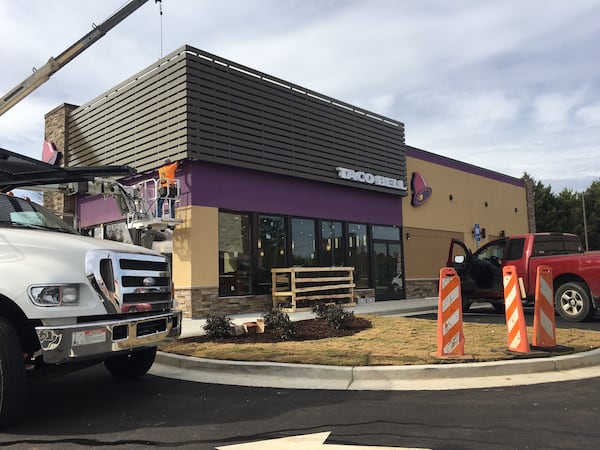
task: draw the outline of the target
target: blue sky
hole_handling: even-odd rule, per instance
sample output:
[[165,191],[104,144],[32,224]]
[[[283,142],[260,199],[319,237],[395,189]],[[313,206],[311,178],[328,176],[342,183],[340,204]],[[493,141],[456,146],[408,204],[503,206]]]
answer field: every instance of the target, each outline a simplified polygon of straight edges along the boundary
[[[41,156],[44,114],[62,103],[83,104],[156,61],[161,56],[187,44],[405,123],[406,144],[519,178],[525,171],[557,192],[564,188],[581,191],[600,178],[600,63],[597,57],[600,39],[600,2],[584,0],[559,1],[551,0],[228,0],[162,0],[162,28],[158,5],[151,0],[53,77],[48,82],[0,118],[0,146],[34,157]],[[64,0],[0,0],[0,53],[3,62],[0,74],[0,96],[6,93],[38,67],[61,52],[123,5],[126,1]]]

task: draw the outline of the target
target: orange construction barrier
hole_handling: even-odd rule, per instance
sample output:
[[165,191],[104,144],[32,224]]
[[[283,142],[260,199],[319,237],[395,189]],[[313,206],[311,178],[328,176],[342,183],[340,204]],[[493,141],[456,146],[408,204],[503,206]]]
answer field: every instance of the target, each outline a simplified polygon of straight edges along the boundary
[[438,322],[437,345],[437,357],[457,357],[464,356],[464,347],[465,341],[463,329],[462,308],[462,300],[460,284],[460,279],[454,268],[446,268],[440,270],[439,298],[438,303]]
[[526,326],[523,310],[522,300],[518,282],[516,267],[512,265],[503,267],[503,277],[505,304],[506,319],[508,336],[508,350],[520,353],[530,353],[530,347],[528,342]]
[[554,298],[552,275],[552,267],[542,265],[537,268],[536,281],[534,319],[533,334],[532,345],[539,347],[556,347],[555,315],[553,298]]

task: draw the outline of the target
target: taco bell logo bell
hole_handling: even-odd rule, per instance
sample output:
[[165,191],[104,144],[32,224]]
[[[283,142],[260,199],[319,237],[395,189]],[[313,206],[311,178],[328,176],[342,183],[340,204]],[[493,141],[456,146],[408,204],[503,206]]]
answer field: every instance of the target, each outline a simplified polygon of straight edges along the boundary
[[432,189],[428,186],[425,180],[422,175],[417,172],[413,172],[411,182],[412,193],[411,204],[413,206],[420,206],[427,202],[430,197],[432,193]]

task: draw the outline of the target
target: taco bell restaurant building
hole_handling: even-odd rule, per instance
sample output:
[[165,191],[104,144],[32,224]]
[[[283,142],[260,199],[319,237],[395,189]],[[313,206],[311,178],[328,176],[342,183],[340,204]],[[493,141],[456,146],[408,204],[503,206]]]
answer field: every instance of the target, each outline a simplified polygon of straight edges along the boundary
[[[176,173],[181,193],[175,212],[181,223],[172,231],[157,232],[149,246],[170,255],[177,300],[186,317],[203,317],[212,312],[264,311],[271,306],[271,269],[281,267],[354,267],[355,296],[377,301],[436,294],[438,270],[445,264],[451,237],[458,237],[471,245],[482,245],[495,235],[529,231],[527,189],[521,180],[448,159],[405,145],[405,124],[185,45],[83,106],[62,105],[46,115],[46,138],[64,152],[64,160],[69,166],[126,164],[137,168],[138,174],[124,184],[155,178],[165,157],[181,163]],[[112,198],[79,195],[73,207],[82,228],[99,237],[129,241],[124,219]],[[472,230],[475,222],[489,230],[483,241],[474,241]]]

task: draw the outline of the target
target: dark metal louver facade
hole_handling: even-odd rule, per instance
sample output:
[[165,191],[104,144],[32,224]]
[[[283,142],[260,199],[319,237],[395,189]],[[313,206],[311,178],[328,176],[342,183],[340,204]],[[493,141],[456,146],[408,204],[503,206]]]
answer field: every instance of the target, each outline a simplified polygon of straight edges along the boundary
[[209,162],[402,195],[407,192],[384,186],[340,178],[335,168],[342,167],[406,182],[406,169],[403,124],[188,46],[184,46],[97,98],[73,111],[69,119],[69,165],[103,165],[128,164],[141,172],[156,169],[166,156],[174,160],[188,158]]

